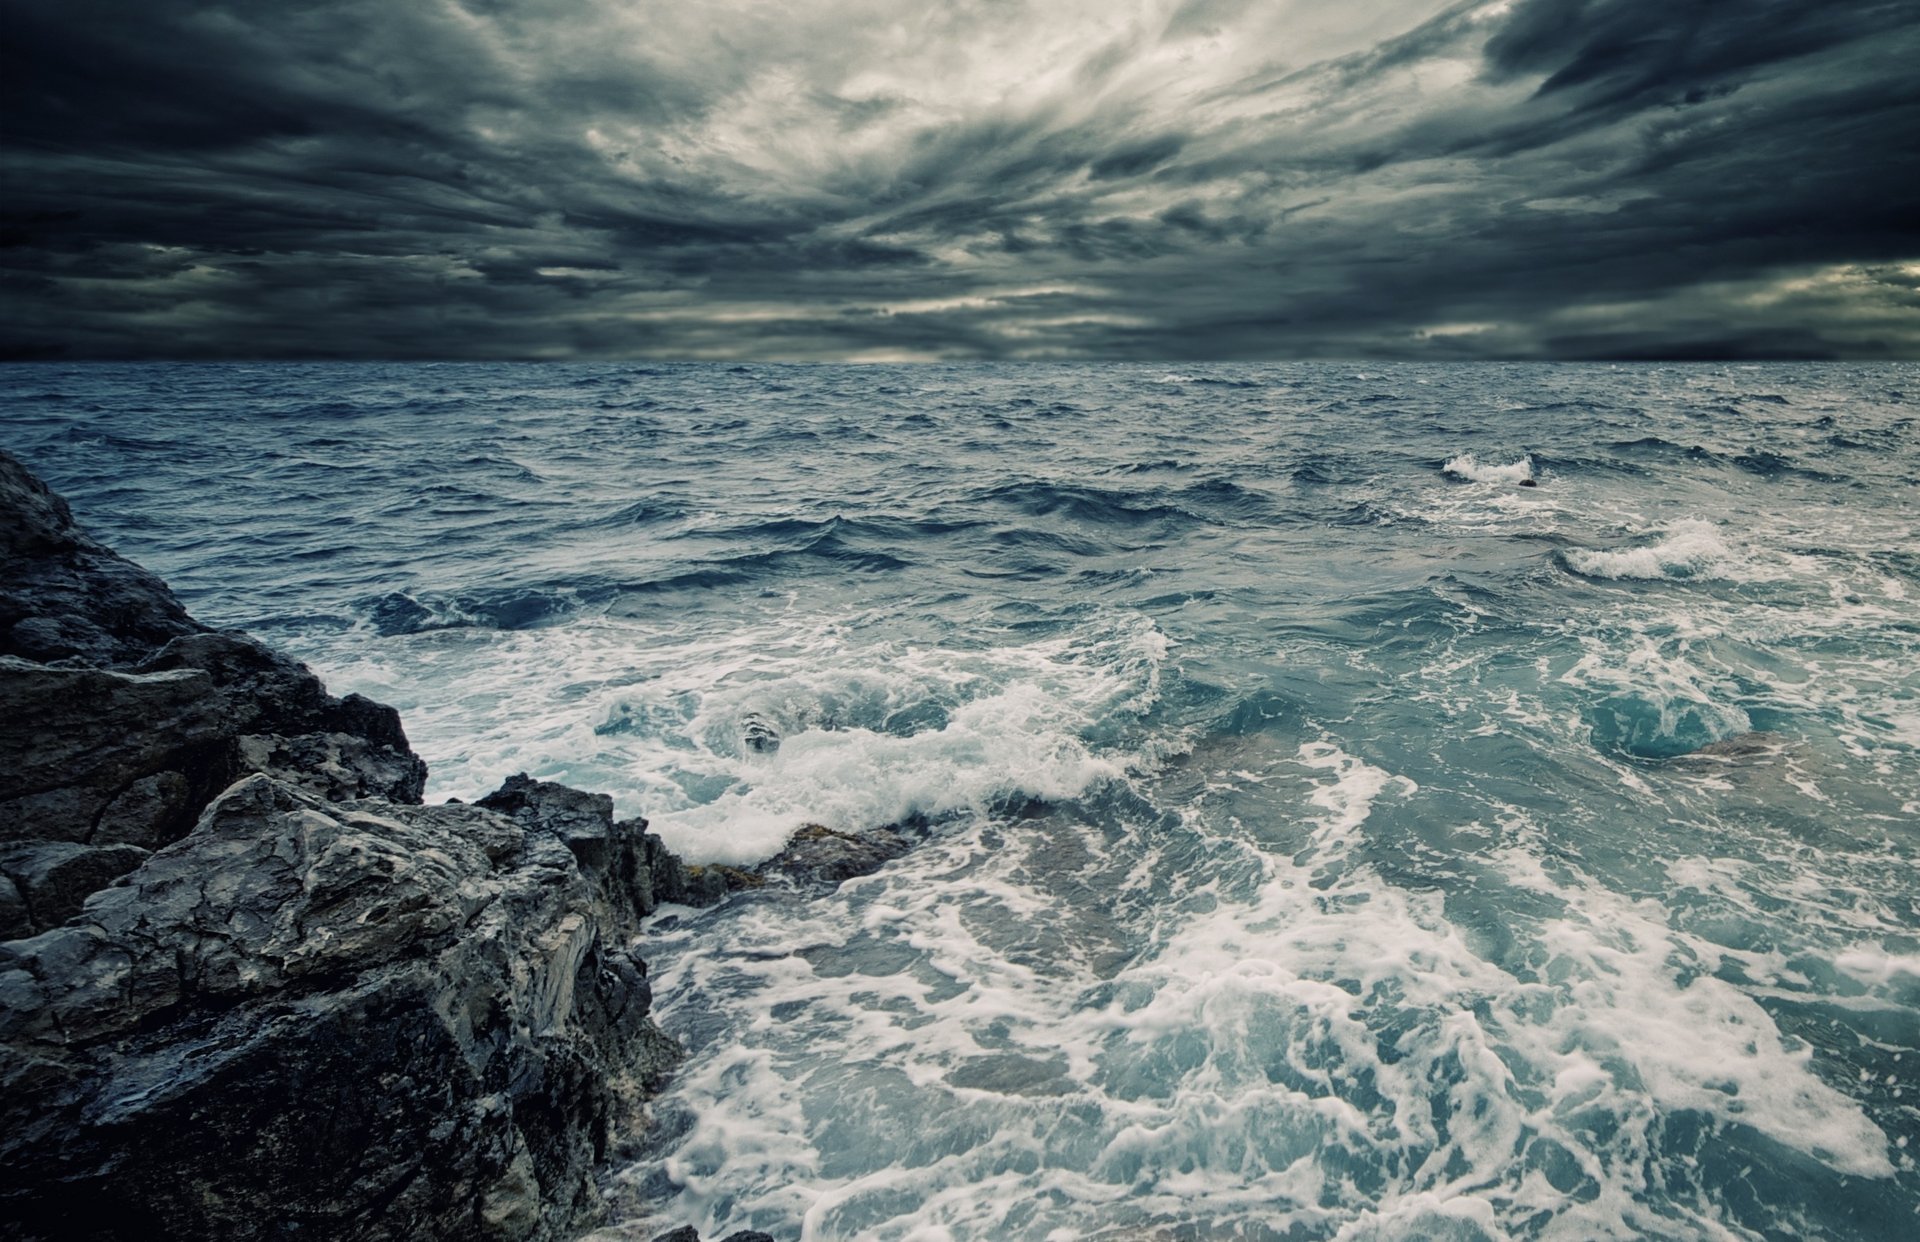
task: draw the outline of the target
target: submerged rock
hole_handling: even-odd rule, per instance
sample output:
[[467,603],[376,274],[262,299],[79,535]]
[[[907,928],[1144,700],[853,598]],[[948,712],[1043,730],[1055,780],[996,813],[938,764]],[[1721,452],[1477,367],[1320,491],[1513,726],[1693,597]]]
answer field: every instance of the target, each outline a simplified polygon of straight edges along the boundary
[[1778,757],[1786,751],[1786,739],[1780,734],[1768,731],[1749,731],[1707,743],[1674,758],[1678,762],[1697,762],[1746,763],[1761,762]]

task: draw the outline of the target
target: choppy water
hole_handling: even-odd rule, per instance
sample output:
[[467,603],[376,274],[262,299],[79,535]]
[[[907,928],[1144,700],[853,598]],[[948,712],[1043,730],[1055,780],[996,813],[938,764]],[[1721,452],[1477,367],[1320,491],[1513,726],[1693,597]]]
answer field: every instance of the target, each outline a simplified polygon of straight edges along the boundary
[[61,488],[96,532],[167,576],[200,617],[254,628],[352,689],[399,705],[440,795],[475,796],[518,769],[609,792],[696,859],[754,860],[803,820],[856,829],[914,817],[929,841],[884,871],[813,903],[751,896],[660,920],[650,947],[662,1022],[694,1051],[620,1200],[667,1223],[833,1239],[1915,1238],[1920,1216],[1920,369],[1912,366],[926,366],[31,366],[7,368],[0,440]]

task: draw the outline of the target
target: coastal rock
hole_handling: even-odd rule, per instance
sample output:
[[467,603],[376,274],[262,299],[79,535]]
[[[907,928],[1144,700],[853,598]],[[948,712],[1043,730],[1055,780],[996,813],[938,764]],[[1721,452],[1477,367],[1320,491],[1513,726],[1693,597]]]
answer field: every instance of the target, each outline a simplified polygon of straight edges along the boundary
[[583,869],[601,888],[618,915],[621,929],[637,933],[639,920],[652,913],[664,902],[706,907],[720,900],[729,890],[759,886],[755,874],[735,868],[688,866],[665,846],[660,836],[648,832],[646,819],[614,820],[611,797],[583,793],[558,784],[535,780],[523,773],[509,778],[500,789],[480,800],[479,804],[551,833],[566,842]]
[[0,848],[0,871],[12,884],[25,915],[25,931],[17,931],[8,939],[60,925],[79,912],[86,897],[139,867],[151,852],[129,843],[93,846],[63,841],[17,841]]
[[0,719],[12,724],[0,731],[0,840],[29,838],[104,843],[112,840],[152,847],[178,838],[191,826],[200,806],[227,782],[230,732],[222,716],[225,705],[205,671],[184,668],[149,674],[76,667],[54,667],[0,655]]
[[336,801],[373,797],[404,803],[419,803],[424,787],[425,765],[413,756],[348,733],[318,732],[289,737],[275,734],[239,736],[236,740],[236,758],[239,769],[264,774]]
[[173,638],[202,630],[157,576],[110,551],[77,529],[67,504],[12,456],[0,451],[0,654],[47,662],[69,660],[104,666],[135,662]]
[[316,1236],[344,1238],[550,1238],[593,1215],[592,1169],[678,1051],[652,1024],[643,966],[604,942],[605,905],[559,838],[480,807],[334,802],[257,774],[220,795],[187,838],[155,854],[121,885],[95,893],[71,924],[0,948],[0,1208],[25,1237],[273,1237],[291,1219]]
[[608,799],[548,784],[521,790],[510,815],[477,805],[420,806],[425,773],[392,709],[355,695],[334,698],[308,668],[241,633],[211,631],[190,619],[161,581],[77,531],[65,503],[0,453],[0,1218],[19,1239],[159,1238],[544,1239],[568,1236],[601,1211],[592,1169],[644,1123],[643,1104],[682,1052],[651,1020],[646,965],[625,946],[653,895],[651,877],[685,872],[638,820],[615,826]]
[[910,848],[910,841],[894,828],[882,828],[859,834],[842,832],[817,824],[806,824],[791,834],[782,852],[755,869],[762,877],[779,877],[796,887],[812,890],[831,890],[847,879],[872,873]]
[[35,930],[25,899],[15,882],[4,873],[0,873],[0,942],[32,935]]
[[0,452],[0,718],[11,726],[0,729],[0,841],[36,840],[159,848],[185,835],[209,800],[247,770],[265,770],[332,797],[374,796],[417,803],[424,785],[425,765],[410,751],[396,711],[356,695],[334,698],[308,668],[243,634],[212,631],[192,620],[162,581],[79,531],[66,504],[13,458]]

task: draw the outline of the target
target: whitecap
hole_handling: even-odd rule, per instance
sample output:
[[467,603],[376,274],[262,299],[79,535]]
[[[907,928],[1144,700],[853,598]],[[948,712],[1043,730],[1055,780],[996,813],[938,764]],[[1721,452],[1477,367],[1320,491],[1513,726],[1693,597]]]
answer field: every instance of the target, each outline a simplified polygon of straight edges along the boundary
[[1517,484],[1534,479],[1534,468],[1530,454],[1510,464],[1481,464],[1474,455],[1469,453],[1450,458],[1443,467],[1444,473],[1473,482]]
[[1562,554],[1569,569],[1588,577],[1608,579],[1681,579],[1735,576],[1742,564],[1711,523],[1688,518],[1668,526],[1662,539],[1648,545],[1613,550],[1571,549]]

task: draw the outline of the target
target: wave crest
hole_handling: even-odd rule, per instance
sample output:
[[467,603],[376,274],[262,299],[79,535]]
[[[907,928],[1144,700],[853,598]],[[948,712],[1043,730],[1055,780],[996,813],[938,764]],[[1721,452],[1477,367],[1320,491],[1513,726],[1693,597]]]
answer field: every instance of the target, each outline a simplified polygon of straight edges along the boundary
[[1444,473],[1473,482],[1517,484],[1535,478],[1532,455],[1523,456],[1519,461],[1504,465],[1480,463],[1472,453],[1452,457],[1443,466]]

